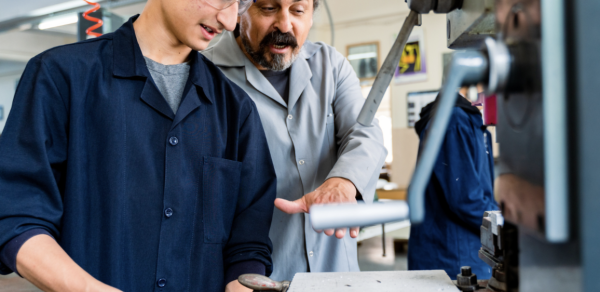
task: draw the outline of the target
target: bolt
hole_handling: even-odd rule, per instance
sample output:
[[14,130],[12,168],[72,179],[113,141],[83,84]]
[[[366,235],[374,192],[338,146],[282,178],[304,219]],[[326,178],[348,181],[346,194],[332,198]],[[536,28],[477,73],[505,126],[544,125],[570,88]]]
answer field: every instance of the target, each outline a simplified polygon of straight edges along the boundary
[[461,275],[464,276],[471,276],[472,274],[471,267],[469,266],[463,266],[465,267],[461,267]]

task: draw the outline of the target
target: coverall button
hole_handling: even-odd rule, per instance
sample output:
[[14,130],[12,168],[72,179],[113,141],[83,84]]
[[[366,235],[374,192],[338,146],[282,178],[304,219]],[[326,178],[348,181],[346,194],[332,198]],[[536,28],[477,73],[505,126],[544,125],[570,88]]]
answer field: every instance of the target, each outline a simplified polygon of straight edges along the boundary
[[173,214],[173,210],[170,208],[166,208],[164,212],[165,216],[168,218],[170,218]]
[[310,257],[312,257],[314,253],[312,252],[314,251],[310,251],[309,254]]
[[157,281],[157,286],[161,288],[165,287],[166,285],[166,279],[162,278]]
[[301,165],[302,165],[306,162],[304,160],[300,160],[299,163]]
[[173,146],[177,145],[179,141],[178,142],[178,138],[173,136],[174,137],[170,137],[169,139],[169,143]]
[[293,120],[293,116],[292,115],[288,115],[288,117],[287,118],[291,120],[292,118]]

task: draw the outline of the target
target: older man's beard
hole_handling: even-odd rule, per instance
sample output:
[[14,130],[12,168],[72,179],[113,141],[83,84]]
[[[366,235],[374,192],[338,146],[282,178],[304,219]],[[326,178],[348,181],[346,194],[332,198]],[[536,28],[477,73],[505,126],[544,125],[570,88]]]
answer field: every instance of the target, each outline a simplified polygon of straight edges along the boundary
[[[242,43],[247,53],[255,63],[269,70],[276,71],[282,71],[288,69],[298,57],[299,49],[297,41],[295,37],[289,33],[283,33],[278,30],[276,30],[265,36],[259,45],[258,51],[253,49],[251,43],[242,27],[240,36]],[[270,45],[288,45],[291,49],[291,58],[286,61],[286,54],[275,54],[270,51]]]

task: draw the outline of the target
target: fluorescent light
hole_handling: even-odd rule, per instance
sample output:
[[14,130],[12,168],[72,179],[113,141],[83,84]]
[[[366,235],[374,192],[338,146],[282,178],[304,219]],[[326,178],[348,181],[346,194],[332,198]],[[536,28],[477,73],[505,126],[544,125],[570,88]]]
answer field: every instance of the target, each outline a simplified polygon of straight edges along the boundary
[[62,16],[49,18],[42,21],[38,26],[39,29],[42,30],[61,26],[76,23],[78,22],[78,16],[75,14],[70,14],[72,15],[68,15]]
[[377,56],[376,52],[368,52],[370,53],[366,53],[352,54],[348,56],[348,60],[354,60],[363,59],[372,58]]
[[74,1],[65,2],[45,7],[30,12],[30,15],[35,16],[40,16],[58,12],[66,10],[84,6],[88,4],[80,0],[72,0]]

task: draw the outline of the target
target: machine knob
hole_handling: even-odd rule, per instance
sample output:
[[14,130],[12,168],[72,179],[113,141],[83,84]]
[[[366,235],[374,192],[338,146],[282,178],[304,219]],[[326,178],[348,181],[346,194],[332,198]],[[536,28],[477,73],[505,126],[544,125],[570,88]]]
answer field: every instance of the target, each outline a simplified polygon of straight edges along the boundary
[[462,291],[476,291],[478,287],[477,279],[476,275],[472,273],[472,270],[470,266],[464,266],[462,267],[461,268],[461,273],[457,275],[457,287]]
[[463,266],[465,267],[461,267],[461,272],[462,276],[471,276],[472,274],[472,272],[471,267],[467,266]]

